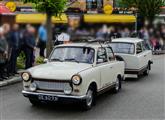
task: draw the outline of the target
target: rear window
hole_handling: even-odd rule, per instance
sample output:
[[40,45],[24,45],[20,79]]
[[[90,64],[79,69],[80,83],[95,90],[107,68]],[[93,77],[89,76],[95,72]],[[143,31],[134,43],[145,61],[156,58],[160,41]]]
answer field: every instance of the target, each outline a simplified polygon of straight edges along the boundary
[[135,50],[135,47],[133,43],[128,43],[116,42],[112,42],[114,43],[110,43],[110,45],[112,48],[114,52],[115,53],[119,53],[130,54],[134,54]]

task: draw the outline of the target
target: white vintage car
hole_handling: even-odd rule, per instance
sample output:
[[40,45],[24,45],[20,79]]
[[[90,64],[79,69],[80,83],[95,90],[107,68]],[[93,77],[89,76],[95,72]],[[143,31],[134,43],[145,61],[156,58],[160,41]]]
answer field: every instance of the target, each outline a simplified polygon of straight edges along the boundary
[[90,109],[95,102],[95,98],[98,94],[103,92],[111,88],[116,92],[120,91],[121,86],[121,82],[124,76],[124,61],[116,61],[114,54],[112,50],[108,45],[95,43],[69,43],[71,44],[62,45],[55,47],[50,56],[47,63],[31,68],[26,71],[22,72],[23,86],[24,90],[22,92],[24,96],[29,98],[30,102],[34,105],[36,105],[41,102],[46,101],[73,101],[75,100],[81,102],[84,109]]
[[147,49],[144,41],[140,39],[136,38],[120,38],[118,39],[113,39],[111,44],[110,45],[112,48],[115,54],[117,60],[126,62],[125,63],[125,74],[133,74],[137,75],[137,77],[142,74],[147,75],[148,75],[150,70],[151,70],[152,58],[152,51]]

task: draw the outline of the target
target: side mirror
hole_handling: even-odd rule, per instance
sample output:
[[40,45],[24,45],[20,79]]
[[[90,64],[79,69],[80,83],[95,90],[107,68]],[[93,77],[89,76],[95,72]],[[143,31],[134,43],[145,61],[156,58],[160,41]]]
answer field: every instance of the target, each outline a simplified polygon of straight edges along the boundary
[[97,62],[97,64],[103,63],[105,61],[102,59],[98,59]]
[[48,63],[48,59],[46,57],[44,60],[44,63]]

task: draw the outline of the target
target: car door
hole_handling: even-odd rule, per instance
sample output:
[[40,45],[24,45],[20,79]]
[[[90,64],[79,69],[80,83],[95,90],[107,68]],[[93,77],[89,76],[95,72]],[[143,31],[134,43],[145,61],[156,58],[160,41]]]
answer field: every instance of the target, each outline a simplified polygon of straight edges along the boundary
[[144,56],[145,62],[145,66],[147,66],[149,61],[150,59],[151,61],[152,55],[152,51],[147,48],[144,41],[142,43],[142,48],[145,55]]
[[118,69],[116,63],[117,65],[116,59],[115,61],[115,56],[111,47],[107,47],[106,49],[109,63],[108,65],[110,69],[109,70],[109,81],[113,82],[112,83],[116,81],[117,73]]
[[111,76],[110,77],[112,67],[109,63],[107,56],[106,49],[102,47],[100,48],[98,48],[97,57],[97,63],[96,61],[97,66],[99,69],[100,73],[101,87],[101,88],[105,88],[109,86],[112,82],[112,78],[110,78]]
[[136,45],[136,53],[138,60],[139,64],[138,62],[139,66],[137,69],[139,69],[139,70],[145,67],[146,65],[146,61],[145,57],[146,59],[146,54],[143,49],[142,46],[142,42],[138,42]]

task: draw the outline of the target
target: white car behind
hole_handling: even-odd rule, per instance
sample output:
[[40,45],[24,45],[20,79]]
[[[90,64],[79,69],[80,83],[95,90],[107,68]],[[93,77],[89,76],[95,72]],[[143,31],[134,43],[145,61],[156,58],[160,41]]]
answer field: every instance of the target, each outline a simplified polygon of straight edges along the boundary
[[118,39],[113,39],[111,44],[110,45],[112,48],[115,54],[117,60],[126,62],[125,63],[125,74],[133,74],[139,76],[137,75],[143,74],[148,75],[150,70],[151,70],[152,58],[152,51],[147,49],[143,40],[136,38],[120,38]]

